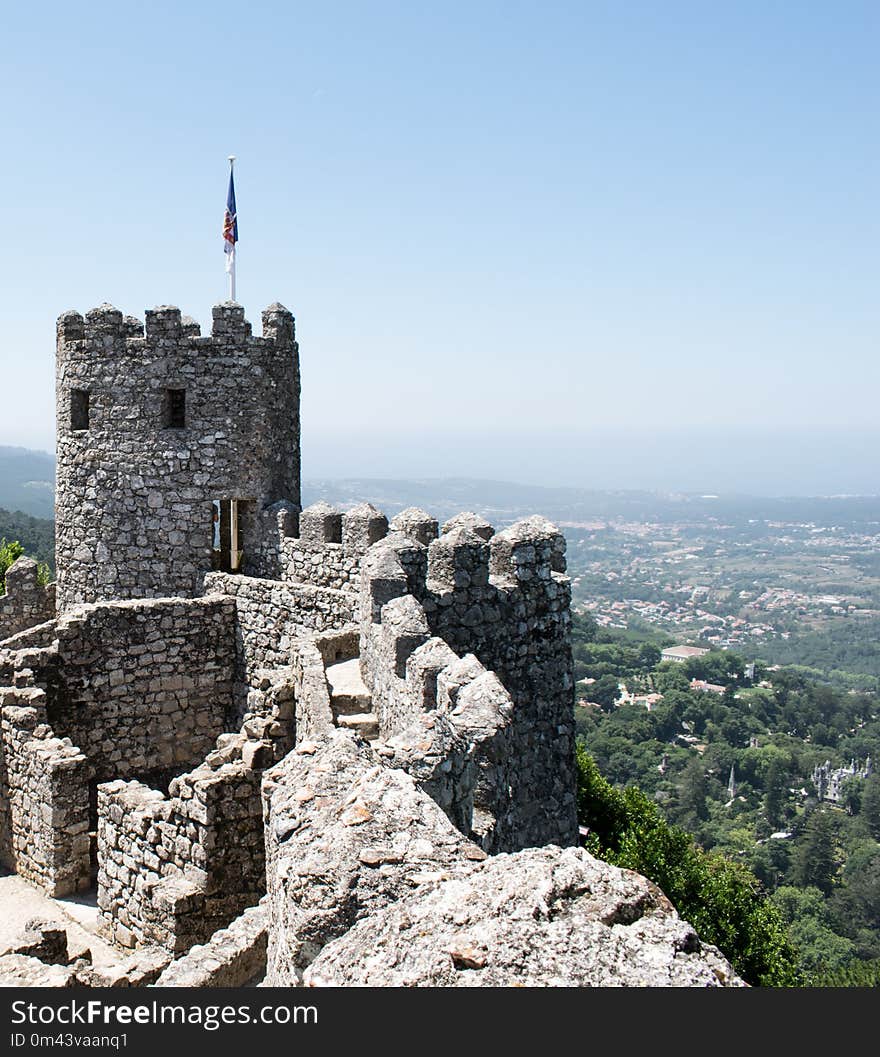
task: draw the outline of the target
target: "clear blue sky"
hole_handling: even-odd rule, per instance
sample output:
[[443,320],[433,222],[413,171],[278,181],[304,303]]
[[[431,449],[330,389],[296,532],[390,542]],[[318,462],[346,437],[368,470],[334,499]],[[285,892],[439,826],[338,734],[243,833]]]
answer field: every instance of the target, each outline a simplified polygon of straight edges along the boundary
[[[129,314],[172,302],[205,324],[225,291],[221,236],[228,153],[235,153],[240,231],[238,297],[257,326],[262,307],[279,299],[296,313],[301,344],[305,475],[474,473],[539,482],[554,451],[569,459],[545,475],[552,483],[652,485],[651,457],[602,477],[602,444],[630,433],[647,456],[674,434],[791,437],[878,431],[880,7],[876,2],[692,3],[215,3],[51,3],[7,7],[3,29],[0,189],[4,208],[0,287],[4,392],[0,442],[52,448],[54,319],[62,310],[110,301]],[[874,441],[861,478],[825,490],[880,490]],[[733,467],[736,444],[723,442],[717,458]]]

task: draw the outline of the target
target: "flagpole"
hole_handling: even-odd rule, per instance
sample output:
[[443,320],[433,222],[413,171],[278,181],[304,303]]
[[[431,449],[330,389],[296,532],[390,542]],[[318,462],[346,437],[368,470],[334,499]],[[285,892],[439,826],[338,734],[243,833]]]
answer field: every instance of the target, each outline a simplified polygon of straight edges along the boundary
[[[229,300],[233,302],[236,300],[236,279],[235,270],[236,266],[235,257],[235,245],[233,248],[231,266],[229,273]],[[234,166],[235,156],[228,156],[228,160],[230,165],[230,179],[232,176]]]

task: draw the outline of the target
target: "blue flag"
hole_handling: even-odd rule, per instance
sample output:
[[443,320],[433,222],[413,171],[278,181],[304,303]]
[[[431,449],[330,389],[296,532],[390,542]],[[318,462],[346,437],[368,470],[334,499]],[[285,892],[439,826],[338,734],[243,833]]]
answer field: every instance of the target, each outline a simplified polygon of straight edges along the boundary
[[238,240],[237,216],[234,185],[233,172],[230,167],[229,187],[223,228],[224,250],[227,256],[226,265],[227,272],[231,272],[234,264],[235,245]]

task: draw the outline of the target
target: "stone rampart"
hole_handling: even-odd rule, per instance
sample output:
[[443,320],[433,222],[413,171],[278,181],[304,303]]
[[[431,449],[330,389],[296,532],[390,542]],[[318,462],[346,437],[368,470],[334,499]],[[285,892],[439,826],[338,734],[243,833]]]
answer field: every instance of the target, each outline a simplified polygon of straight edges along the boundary
[[510,754],[516,762],[512,781],[519,848],[551,842],[564,845],[577,843],[574,760],[573,666],[570,637],[570,584],[564,573],[564,537],[544,518],[528,518],[487,539],[485,522],[472,516],[463,516],[427,547],[416,537],[394,532],[372,547],[362,563],[359,609],[362,677],[375,694],[377,713],[401,708],[388,681],[389,666],[380,657],[383,625],[388,602],[399,600],[392,610],[398,651],[411,652],[431,635],[440,638],[458,655],[473,654],[487,670],[494,671],[514,701]]

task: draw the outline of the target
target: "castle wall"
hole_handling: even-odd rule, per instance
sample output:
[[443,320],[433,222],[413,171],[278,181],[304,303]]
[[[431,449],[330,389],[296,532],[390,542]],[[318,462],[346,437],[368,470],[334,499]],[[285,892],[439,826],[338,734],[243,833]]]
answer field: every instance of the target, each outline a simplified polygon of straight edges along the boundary
[[351,591],[340,591],[333,588],[221,573],[211,573],[205,579],[205,592],[226,595],[234,600],[237,615],[236,670],[238,680],[249,682],[259,670],[286,666],[290,664],[292,642],[298,637],[310,633],[336,630],[353,622],[357,598]]
[[56,552],[58,606],[63,611],[82,602],[195,594],[214,561],[213,500],[240,500],[244,562],[262,550],[260,511],[280,500],[299,510],[299,368],[293,316],[279,304],[263,312],[263,337],[255,338],[240,306],[228,303],[214,307],[212,335],[201,338],[196,324],[182,318],[178,308],[164,307],[146,313],[146,327],[106,304],[85,314],[67,312],[58,319],[56,404],[57,418]]
[[343,513],[324,502],[317,502],[297,515],[283,504],[278,504],[265,512],[260,537],[263,542],[260,553],[245,571],[253,575],[282,580],[291,584],[303,584],[343,591],[357,591],[361,564],[364,555],[371,545],[384,537],[388,530],[388,520],[369,503],[360,504]]
[[572,844],[577,842],[574,755],[573,667],[570,639],[570,587],[564,571],[564,537],[544,518],[525,519],[486,540],[485,524],[472,525],[466,517],[457,521],[427,548],[416,538],[395,532],[372,548],[362,564],[360,605],[362,675],[369,688],[376,686],[379,711],[394,702],[381,681],[386,668],[377,652],[381,638],[370,629],[382,622],[384,608],[390,600],[410,595],[421,605],[429,633],[443,639],[458,655],[473,654],[485,668],[495,672],[514,701],[510,754],[516,761],[512,782],[515,818],[510,823],[519,848],[549,843]]
[[87,755],[99,781],[140,776],[156,771],[178,771],[201,760],[213,747],[216,736],[226,729],[227,714],[232,708],[234,664],[235,610],[230,600],[215,597],[199,599],[163,599],[108,603],[87,607],[59,619],[56,630],[57,648],[51,668],[43,675],[48,684],[47,709],[50,724],[59,736],[68,736]]
[[67,739],[57,738],[47,724],[44,690],[33,686],[0,689],[0,863],[54,896],[62,896],[87,888],[90,882],[89,845],[89,781],[91,769],[83,753]]
[[51,620],[55,615],[55,583],[43,586],[38,583],[38,564],[30,558],[21,557],[7,569],[5,580],[5,594],[0,595],[0,642],[33,627]]
[[345,731],[335,731],[319,744],[304,743],[264,776],[268,930],[269,937],[267,981],[268,986],[297,986],[304,970],[326,944],[405,893],[433,883],[457,862],[479,860],[486,855],[454,828],[439,807],[420,791],[413,778],[397,769],[376,766],[374,756]]

